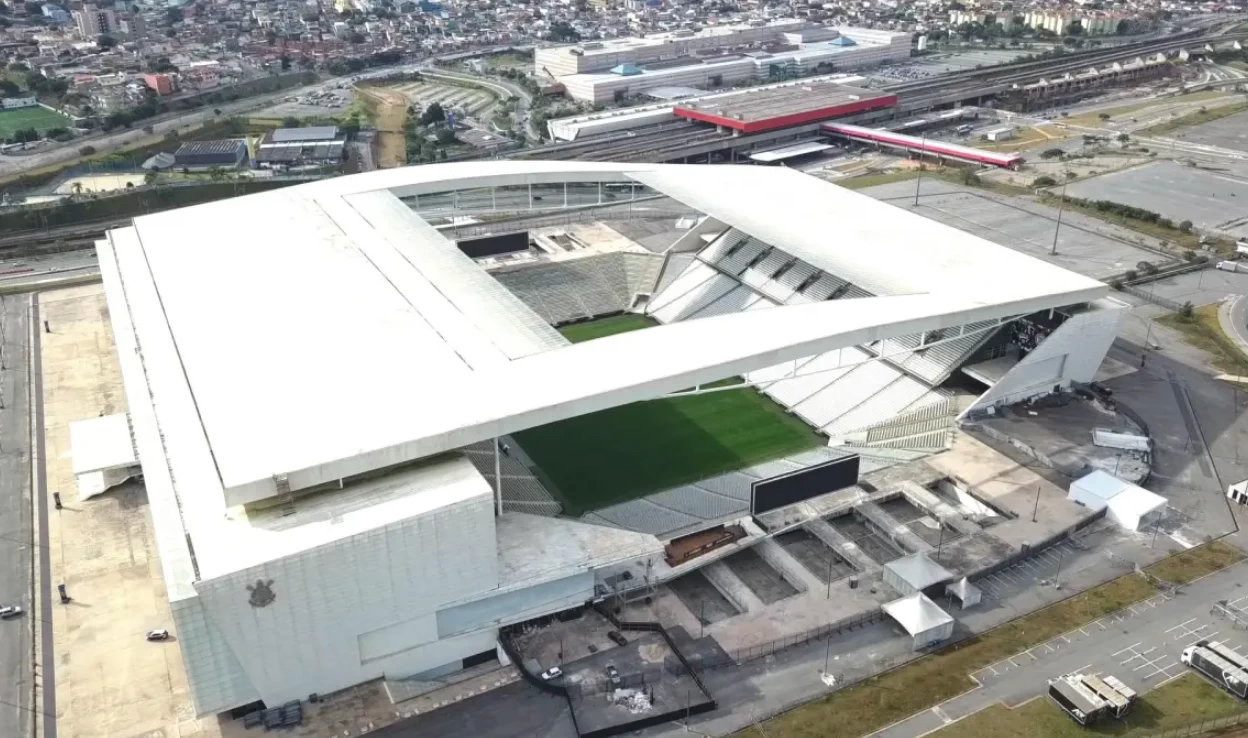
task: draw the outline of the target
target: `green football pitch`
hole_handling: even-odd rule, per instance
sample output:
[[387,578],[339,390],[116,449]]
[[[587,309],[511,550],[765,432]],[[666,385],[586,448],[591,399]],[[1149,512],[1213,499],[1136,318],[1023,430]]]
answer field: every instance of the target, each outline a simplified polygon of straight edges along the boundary
[[9,110],[0,110],[0,139],[6,139],[12,137],[16,131],[34,128],[40,133],[53,128],[67,127],[71,122],[69,118],[41,107],[20,108]]
[[[563,504],[565,514],[573,515],[825,444],[825,440],[775,402],[751,388],[639,402],[515,433],[514,439],[535,462],[548,486]],[[579,342],[647,327],[654,323],[641,316],[626,315],[560,328],[569,341]]]

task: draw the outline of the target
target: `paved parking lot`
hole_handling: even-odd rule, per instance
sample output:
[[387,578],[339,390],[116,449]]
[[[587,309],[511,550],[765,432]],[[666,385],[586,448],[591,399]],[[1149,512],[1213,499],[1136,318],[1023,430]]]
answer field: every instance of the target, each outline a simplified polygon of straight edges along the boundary
[[[1190,302],[1195,306],[1211,304],[1233,296],[1248,294],[1248,273],[1227,272],[1212,268],[1171,276],[1139,286],[1144,290],[1156,295],[1179,303]],[[1146,300],[1124,293],[1115,293],[1115,297],[1135,305],[1146,304]]]

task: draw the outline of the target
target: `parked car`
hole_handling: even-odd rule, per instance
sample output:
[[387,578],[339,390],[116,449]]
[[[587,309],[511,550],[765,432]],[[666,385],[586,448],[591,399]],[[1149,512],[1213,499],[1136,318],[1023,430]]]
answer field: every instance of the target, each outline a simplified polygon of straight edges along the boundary
[[543,680],[549,681],[561,677],[563,674],[562,670],[558,667],[551,667],[545,671],[540,675]]
[[11,606],[6,606],[0,607],[0,618],[9,619],[20,616],[23,612],[23,609],[19,606],[13,605]]
[[619,688],[622,684],[622,682],[618,670],[612,665],[607,665],[605,669],[608,679],[613,688]]
[[621,646],[627,645],[628,641],[620,632],[613,630],[608,632],[607,637],[612,641],[618,645]]
[[170,637],[170,633],[165,629],[154,629],[146,632],[146,640],[155,642],[160,641],[167,641]]

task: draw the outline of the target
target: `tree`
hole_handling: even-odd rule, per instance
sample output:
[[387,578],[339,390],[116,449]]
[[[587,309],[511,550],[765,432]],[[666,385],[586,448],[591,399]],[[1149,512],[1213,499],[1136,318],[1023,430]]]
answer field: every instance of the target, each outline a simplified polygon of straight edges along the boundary
[[289,116],[282,119],[282,127],[287,128],[298,128],[302,126],[302,120],[293,116]]
[[18,61],[8,64],[8,69],[13,72],[22,73],[28,72],[30,69],[26,63]]
[[1124,132],[1118,134],[1117,139],[1120,143],[1127,143],[1130,139],[1130,135]]
[[1124,18],[1118,22],[1116,29],[1117,35],[1127,35],[1131,29],[1131,21]]
[[1194,307],[1192,301],[1187,301],[1179,308],[1178,314],[1182,319],[1189,320],[1192,318],[1194,311]]
[[1077,20],[1072,20],[1066,29],[1066,35],[1071,36],[1081,36],[1084,31],[1081,20],[1075,19]]
[[352,32],[347,39],[349,43],[358,45],[366,42],[366,37],[362,33],[358,32]]
[[582,39],[581,34],[574,29],[568,22],[559,20],[552,23],[549,32],[545,35],[545,40],[557,42],[578,42]]
[[144,184],[149,186],[155,183],[158,177],[157,171],[152,170],[148,170],[144,175]]
[[111,49],[117,45],[117,40],[109,35],[100,35],[96,40],[97,47],[103,50]]
[[421,115],[419,120],[420,124],[425,126],[442,122],[446,120],[446,114],[441,104],[435,101],[425,108]]
[[1035,188],[1040,188],[1053,186],[1058,182],[1051,176],[1047,175],[1043,175],[1033,180],[1032,185]]
[[1111,119],[1111,114],[1103,112],[1098,114],[1098,118],[1102,121],[1107,121]]
[[155,60],[148,63],[148,70],[153,73],[163,73],[178,72],[178,67],[172,64],[167,57],[160,57]]
[[1053,148],[1043,151],[1040,155],[1041,158],[1045,160],[1058,159],[1062,158],[1064,154],[1064,150],[1057,148]]
[[83,156],[89,156],[95,154],[97,150],[92,145],[86,145],[79,148],[79,154]]
[[154,127],[150,124],[143,127],[143,132],[149,135],[154,134]]
[[7,97],[14,97],[20,95],[20,87],[15,83],[7,79],[0,79],[0,95]]
[[452,143],[456,140],[455,132],[448,128],[442,128],[437,131],[436,137],[437,143],[445,145]]
[[171,24],[175,24],[183,22],[184,18],[184,14],[182,9],[177,7],[169,7],[166,11],[167,20]]
[[280,64],[282,71],[288,71],[291,67],[291,58],[287,55],[282,55],[280,58]]
[[1191,232],[1193,227],[1193,223],[1189,220],[1184,220],[1178,224],[1178,228],[1181,232],[1186,234]]

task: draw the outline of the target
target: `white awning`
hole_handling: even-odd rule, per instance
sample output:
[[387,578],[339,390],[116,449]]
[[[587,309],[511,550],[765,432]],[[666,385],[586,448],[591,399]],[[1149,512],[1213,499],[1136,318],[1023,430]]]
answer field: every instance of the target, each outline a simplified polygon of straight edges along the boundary
[[910,635],[914,636],[952,624],[954,619],[921,592],[913,594],[885,604],[883,608],[887,614],[899,623]]

